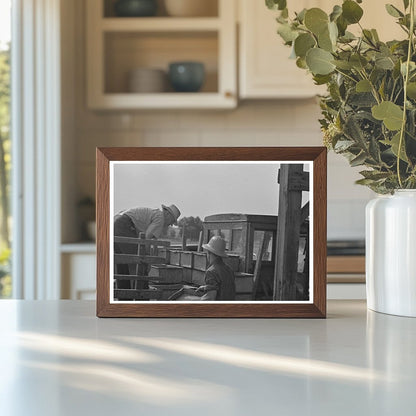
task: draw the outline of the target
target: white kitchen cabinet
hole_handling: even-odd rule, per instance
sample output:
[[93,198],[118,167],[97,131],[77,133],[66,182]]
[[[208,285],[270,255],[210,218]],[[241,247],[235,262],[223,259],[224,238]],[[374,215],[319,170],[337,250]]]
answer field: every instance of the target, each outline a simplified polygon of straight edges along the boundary
[[62,269],[61,278],[61,299],[84,300],[95,300],[96,296],[96,263],[95,244],[91,243],[80,243],[76,244],[63,244],[61,250],[61,265]]
[[[112,9],[105,0],[88,0],[86,3],[87,11],[86,27],[87,31],[87,97],[88,107],[92,109],[114,109],[207,108],[216,109],[237,107],[237,74],[236,5],[234,0],[206,0],[219,3],[217,16],[197,17],[171,17],[162,14],[154,17],[127,18],[114,16]],[[169,63],[177,61],[198,61],[204,64],[206,72],[206,79],[201,91],[194,93],[178,93],[169,91],[158,93],[132,93],[128,91],[127,84],[128,73],[133,69],[146,68],[168,70]]]
[[[295,61],[289,58],[292,49],[284,45],[277,32],[277,24],[275,20],[278,12],[268,10],[263,1],[239,0],[239,94],[242,99],[283,99],[312,97],[323,91],[313,84],[312,77],[303,70],[297,67]],[[330,1],[308,0],[298,0],[295,5],[297,11],[305,7],[320,7],[326,9],[324,3]]]
[[[279,12],[268,10],[263,1],[243,0],[238,0],[239,32],[239,94],[241,99],[283,99],[311,97],[325,92],[325,88],[314,85],[310,74],[296,66],[295,60],[289,58],[292,50],[284,44],[277,32],[277,24],[275,18]],[[390,40],[394,38],[403,38],[404,33],[388,14],[379,0],[366,0],[361,5],[364,10],[364,15],[361,23],[364,27],[377,29],[381,40]],[[342,1],[326,0],[299,0],[295,2],[289,2],[289,8],[291,12],[313,7],[319,7],[329,13],[332,9],[334,4],[342,4]],[[393,3],[402,10],[403,6],[402,0],[394,0],[389,3]],[[352,25],[348,30],[355,32],[359,31],[358,25]]]
[[[388,14],[385,8],[386,3],[392,4],[401,10],[403,9],[403,0],[390,0],[386,2],[382,2],[379,0],[365,0],[360,6],[364,9],[364,14],[360,23],[365,28],[375,28],[379,34],[380,40],[385,41],[395,39],[404,39],[406,35],[404,31],[395,22],[396,19]],[[350,30],[354,32],[358,30]],[[348,29],[352,28],[352,26]]]

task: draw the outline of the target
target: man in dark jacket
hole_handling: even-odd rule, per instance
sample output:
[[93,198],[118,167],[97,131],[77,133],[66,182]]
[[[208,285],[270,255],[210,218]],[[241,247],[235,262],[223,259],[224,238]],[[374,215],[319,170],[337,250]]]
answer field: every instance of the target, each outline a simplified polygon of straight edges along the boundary
[[202,247],[207,252],[209,267],[206,271],[205,276],[205,285],[201,286],[196,290],[196,294],[203,294],[201,300],[209,301],[213,300],[224,301],[230,301],[235,300],[235,278],[233,270],[229,266],[224,263],[223,258],[228,257],[225,251],[226,245],[225,240],[219,236],[213,236],[208,244],[204,244]]
[[[132,208],[121,212],[116,215],[114,219],[114,236],[138,238],[140,233],[145,233],[145,239],[160,238],[169,225],[176,224],[181,213],[177,207],[173,204],[169,206],[162,205],[162,209],[154,209],[142,207]],[[137,254],[137,246],[132,244],[114,243],[114,254]],[[135,273],[136,266],[123,265],[117,265],[117,274],[127,275]],[[130,288],[130,281],[121,279],[118,283],[118,288],[123,289]]]

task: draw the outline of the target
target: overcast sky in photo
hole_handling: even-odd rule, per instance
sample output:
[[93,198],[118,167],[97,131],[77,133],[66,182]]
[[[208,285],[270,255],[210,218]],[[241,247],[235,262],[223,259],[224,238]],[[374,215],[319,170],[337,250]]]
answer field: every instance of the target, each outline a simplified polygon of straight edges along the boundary
[[[250,163],[224,164],[188,163],[172,164],[164,162],[161,164],[136,162],[132,163],[114,162],[114,213],[133,207],[141,207],[160,208],[161,204],[169,205],[173,203],[177,205],[183,216],[198,216],[203,220],[205,216],[221,213],[237,213],[267,215],[277,215],[278,205],[278,188],[277,177],[280,163]],[[304,202],[308,200],[309,192],[303,192],[303,198]],[[305,170],[309,171],[309,164],[305,164]]]

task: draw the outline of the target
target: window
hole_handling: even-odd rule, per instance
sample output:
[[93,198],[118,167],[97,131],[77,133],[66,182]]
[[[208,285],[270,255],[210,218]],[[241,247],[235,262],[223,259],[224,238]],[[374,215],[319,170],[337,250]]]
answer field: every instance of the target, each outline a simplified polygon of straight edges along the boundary
[[265,248],[265,251],[263,252],[262,261],[272,261],[273,253],[273,232],[269,231],[263,231],[257,230],[254,232],[253,253],[253,259],[256,260],[256,253],[258,253],[263,236],[264,236],[265,240],[266,238],[267,244]]
[[10,127],[10,68],[11,20],[11,0],[0,0],[0,298],[11,298],[12,286],[10,266],[11,243],[10,238],[10,225],[11,221],[10,212],[10,175],[11,161],[10,152],[11,148]]

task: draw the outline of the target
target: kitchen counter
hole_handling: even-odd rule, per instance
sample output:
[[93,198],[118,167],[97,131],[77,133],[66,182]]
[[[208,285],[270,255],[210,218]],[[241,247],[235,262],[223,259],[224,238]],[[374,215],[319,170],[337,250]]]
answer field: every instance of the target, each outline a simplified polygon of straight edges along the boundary
[[368,311],[363,301],[329,301],[327,320],[199,319],[99,319],[95,317],[95,303],[87,301],[10,301],[0,301],[0,414],[5,416],[123,415],[283,415],[415,415],[416,363],[416,319],[396,317]]

